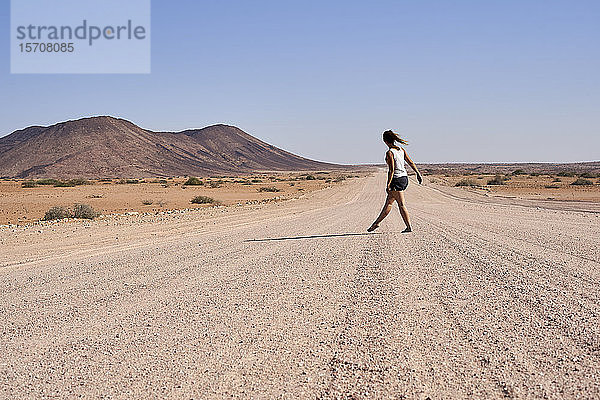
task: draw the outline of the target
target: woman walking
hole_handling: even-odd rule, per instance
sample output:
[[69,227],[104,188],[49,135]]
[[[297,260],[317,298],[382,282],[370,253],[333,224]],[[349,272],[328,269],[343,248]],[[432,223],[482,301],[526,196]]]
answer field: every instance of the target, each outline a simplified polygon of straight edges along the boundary
[[402,145],[406,145],[408,143],[391,130],[388,130],[383,133],[383,140],[389,149],[386,153],[385,159],[388,166],[387,183],[386,187],[387,195],[387,199],[381,212],[375,221],[366,231],[371,232],[378,228],[380,222],[388,215],[392,208],[394,201],[398,203],[399,210],[407,228],[401,233],[407,233],[412,231],[409,216],[405,204],[403,191],[408,187],[408,176],[405,165],[406,161],[416,173],[417,179],[420,184],[422,183],[422,177],[413,161],[410,158],[406,151],[395,144],[397,142]]

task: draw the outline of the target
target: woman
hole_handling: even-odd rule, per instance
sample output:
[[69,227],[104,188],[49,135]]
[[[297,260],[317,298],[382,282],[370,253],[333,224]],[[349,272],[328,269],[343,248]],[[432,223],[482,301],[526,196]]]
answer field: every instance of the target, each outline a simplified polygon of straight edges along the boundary
[[389,149],[386,153],[386,162],[388,166],[387,182],[386,189],[388,195],[384,206],[381,212],[375,221],[366,231],[371,232],[378,228],[380,222],[388,215],[395,200],[398,204],[399,208],[402,217],[407,228],[401,233],[407,233],[412,231],[409,216],[405,204],[403,191],[408,187],[408,175],[405,166],[405,160],[416,173],[417,179],[420,184],[422,183],[422,177],[413,161],[411,160],[406,151],[395,144],[397,142],[402,145],[406,145],[408,143],[391,130],[388,130],[383,133],[383,140]]

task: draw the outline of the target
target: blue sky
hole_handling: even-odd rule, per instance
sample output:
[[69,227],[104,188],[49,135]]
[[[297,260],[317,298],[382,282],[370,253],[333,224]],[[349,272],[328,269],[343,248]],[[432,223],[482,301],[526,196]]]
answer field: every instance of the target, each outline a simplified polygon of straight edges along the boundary
[[0,136],[33,124],[43,125],[90,115],[115,115],[152,130],[179,130],[219,123],[233,124],[270,143],[299,154],[320,160],[345,163],[382,162],[385,147],[381,141],[381,131],[394,128],[411,143],[407,148],[417,162],[478,161],[575,161],[600,160],[600,1],[510,1],[260,1],[152,1],[152,74],[144,75],[11,75],[9,55],[9,0],[2,0],[0,48],[5,56],[0,67]]

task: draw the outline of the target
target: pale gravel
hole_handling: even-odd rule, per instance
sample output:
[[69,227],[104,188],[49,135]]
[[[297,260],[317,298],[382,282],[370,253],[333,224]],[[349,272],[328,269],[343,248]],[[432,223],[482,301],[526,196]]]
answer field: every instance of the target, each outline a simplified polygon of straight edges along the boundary
[[0,398],[78,398],[129,399],[160,398],[300,398],[344,399],[401,398],[510,398],[591,399],[600,397],[600,216],[592,205],[567,205],[492,199],[455,189],[411,183],[406,196],[415,232],[400,235],[403,226],[396,208],[374,234],[361,234],[382,206],[384,173],[310,194],[299,200],[248,207],[231,207],[162,216],[133,216],[90,222],[64,223],[0,230]]

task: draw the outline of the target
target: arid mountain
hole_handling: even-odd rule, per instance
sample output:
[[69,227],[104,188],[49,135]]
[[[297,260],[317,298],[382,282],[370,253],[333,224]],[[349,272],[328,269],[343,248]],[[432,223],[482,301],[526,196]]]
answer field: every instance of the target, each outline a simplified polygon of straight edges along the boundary
[[266,143],[233,126],[216,125],[201,129],[178,132],[154,132],[143,129],[128,121],[106,116],[100,116],[64,122],[47,127],[33,126],[0,138],[0,177],[34,178],[43,177],[61,178],[146,177],[191,175],[200,176],[248,173],[253,171],[276,170],[288,171],[301,170],[336,169],[342,166],[314,161],[290,153]]

